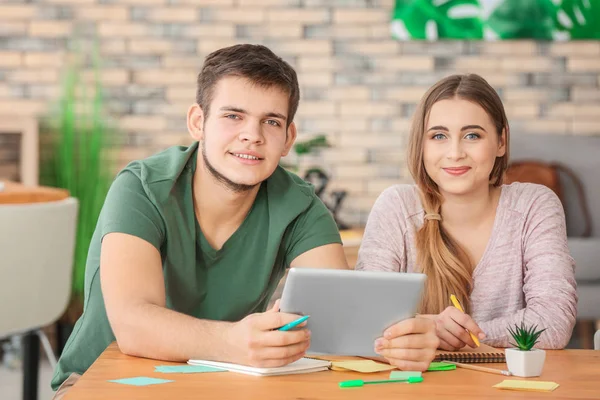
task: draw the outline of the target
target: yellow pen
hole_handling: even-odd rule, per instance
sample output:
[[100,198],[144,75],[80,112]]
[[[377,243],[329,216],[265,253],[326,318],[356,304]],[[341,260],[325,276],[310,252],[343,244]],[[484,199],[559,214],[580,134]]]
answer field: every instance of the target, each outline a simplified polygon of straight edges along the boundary
[[[450,299],[453,305],[459,310],[464,313],[464,311],[461,305],[455,295],[451,294]],[[480,343],[477,337],[471,332],[467,330],[469,333],[472,339],[475,343],[478,348],[480,345]]]

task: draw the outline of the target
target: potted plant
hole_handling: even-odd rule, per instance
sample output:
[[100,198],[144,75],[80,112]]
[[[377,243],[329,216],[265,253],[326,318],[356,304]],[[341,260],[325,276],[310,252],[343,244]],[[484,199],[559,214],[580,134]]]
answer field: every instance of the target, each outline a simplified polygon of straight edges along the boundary
[[547,329],[537,330],[537,325],[528,327],[522,322],[520,326],[515,324],[514,329],[510,327],[508,329],[515,343],[510,343],[516,348],[509,348],[505,349],[505,353],[508,370],[515,376],[524,377],[533,377],[540,376],[544,365],[546,355],[544,350],[540,349],[533,349],[534,345],[538,342],[539,335]]

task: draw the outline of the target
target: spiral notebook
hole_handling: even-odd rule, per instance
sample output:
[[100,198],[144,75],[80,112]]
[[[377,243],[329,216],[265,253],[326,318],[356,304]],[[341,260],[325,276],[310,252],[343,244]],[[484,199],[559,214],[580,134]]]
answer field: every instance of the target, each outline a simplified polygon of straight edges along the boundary
[[455,352],[441,351],[437,352],[434,361],[438,362],[441,361],[451,361],[465,363],[503,363],[506,361],[503,349],[497,349],[482,343],[479,347],[474,349],[466,345],[463,349]]

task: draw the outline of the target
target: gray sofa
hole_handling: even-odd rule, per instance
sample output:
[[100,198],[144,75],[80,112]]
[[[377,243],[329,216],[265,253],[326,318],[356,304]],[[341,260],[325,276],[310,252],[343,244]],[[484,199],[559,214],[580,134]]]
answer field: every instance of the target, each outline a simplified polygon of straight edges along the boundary
[[511,138],[510,151],[511,161],[531,159],[558,162],[567,166],[574,171],[583,184],[592,220],[592,237],[586,238],[577,237],[583,230],[583,218],[578,201],[576,188],[568,176],[561,176],[566,213],[569,247],[576,264],[575,274],[578,286],[578,319],[589,320],[600,320],[600,137],[595,136],[555,135],[539,135],[533,134],[523,135],[513,134]]

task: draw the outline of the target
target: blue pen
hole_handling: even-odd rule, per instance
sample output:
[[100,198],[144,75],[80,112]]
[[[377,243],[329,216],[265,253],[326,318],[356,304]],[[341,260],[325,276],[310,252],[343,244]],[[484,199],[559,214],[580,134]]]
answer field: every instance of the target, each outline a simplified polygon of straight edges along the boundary
[[308,319],[309,317],[309,315],[308,315],[298,318],[298,319],[287,324],[283,326],[278,329],[280,331],[287,331],[297,326]]

